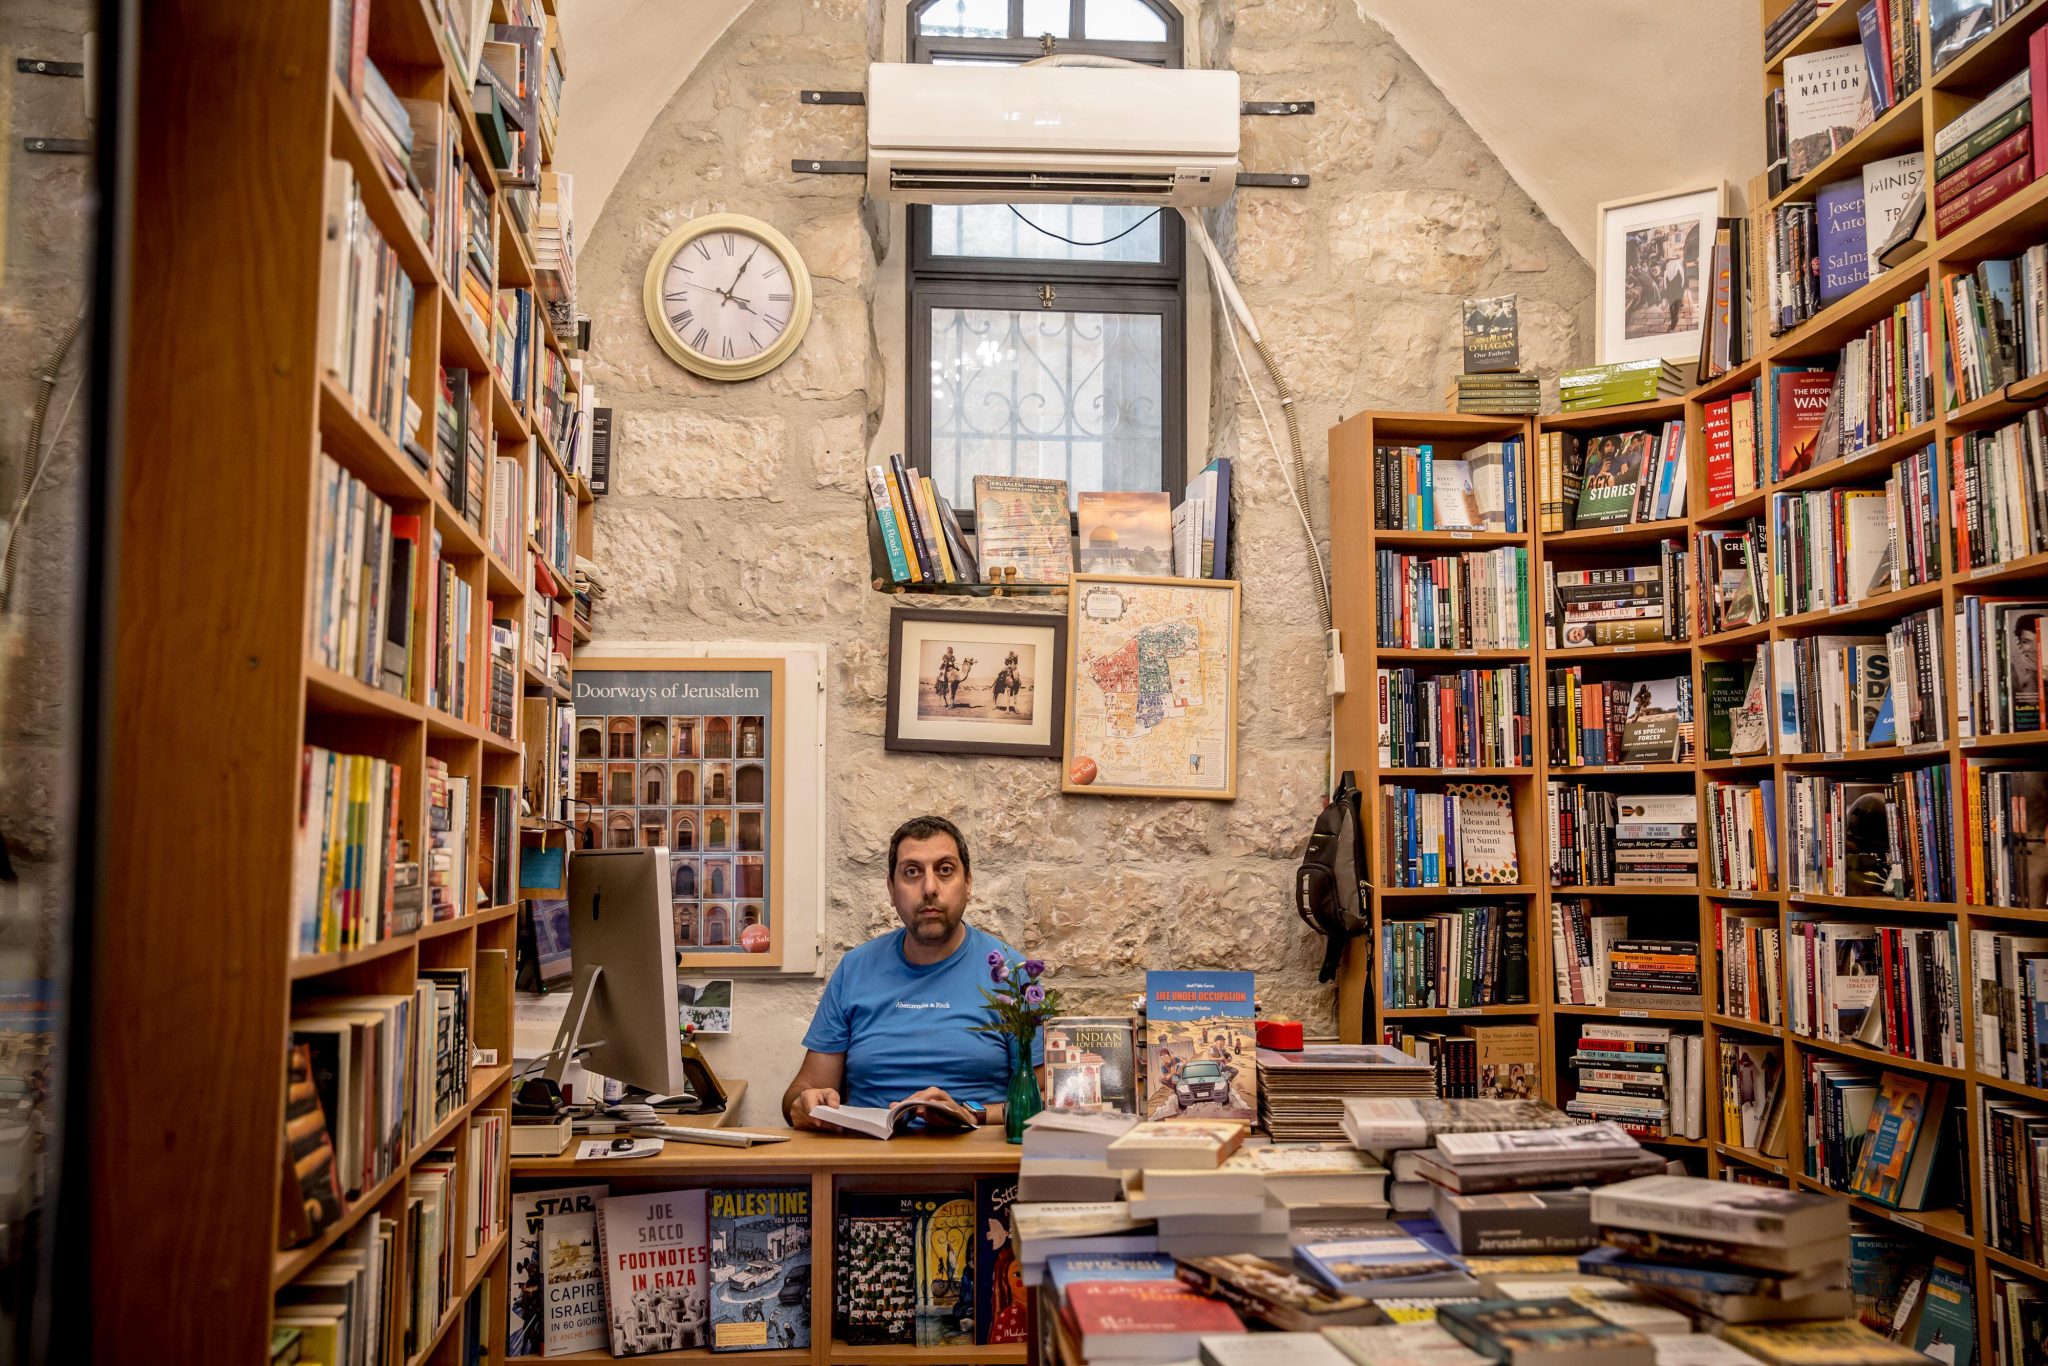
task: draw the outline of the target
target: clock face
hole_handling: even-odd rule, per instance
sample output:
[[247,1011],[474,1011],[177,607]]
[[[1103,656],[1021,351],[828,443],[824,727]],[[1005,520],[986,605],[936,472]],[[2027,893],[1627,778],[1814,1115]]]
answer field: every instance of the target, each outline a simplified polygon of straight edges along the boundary
[[760,238],[729,227],[697,235],[671,257],[661,279],[660,309],[678,341],[698,355],[713,362],[745,362],[761,355],[781,341],[796,314],[796,286],[778,253]]

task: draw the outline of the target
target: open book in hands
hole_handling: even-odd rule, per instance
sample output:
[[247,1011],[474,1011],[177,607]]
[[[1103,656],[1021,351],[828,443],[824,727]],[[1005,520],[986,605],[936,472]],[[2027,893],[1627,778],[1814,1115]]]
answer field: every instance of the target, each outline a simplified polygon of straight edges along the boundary
[[810,1118],[856,1134],[886,1140],[898,1133],[920,1127],[926,1132],[947,1133],[971,1131],[977,1127],[970,1113],[957,1104],[948,1101],[905,1099],[887,1107],[858,1107],[842,1105],[817,1105],[809,1111]]

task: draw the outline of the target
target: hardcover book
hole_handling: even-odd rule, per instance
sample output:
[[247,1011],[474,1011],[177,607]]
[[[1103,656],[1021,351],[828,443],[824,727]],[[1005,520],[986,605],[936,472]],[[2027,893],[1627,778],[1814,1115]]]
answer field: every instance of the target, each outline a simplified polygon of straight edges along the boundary
[[1622,761],[1628,763],[1677,763],[1682,758],[1682,691],[1689,691],[1689,679],[1668,678],[1640,680],[1631,687],[1623,733]]
[[1780,368],[1773,371],[1777,400],[1773,408],[1776,431],[1777,478],[1782,479],[1802,472],[1811,466],[1817,440],[1825,421],[1834,383],[1834,375],[1830,371]]
[[1181,1260],[1178,1274],[1181,1280],[1198,1292],[1223,1301],[1244,1318],[1289,1333],[1314,1332],[1327,1325],[1372,1321],[1377,1313],[1370,1301],[1333,1293],[1297,1274],[1289,1265],[1248,1254],[1190,1258]]
[[1866,282],[1870,276],[1865,202],[1860,177],[1823,185],[1817,193],[1819,252],[1819,298],[1823,307],[1849,295]]
[[1519,370],[1518,319],[1517,295],[1509,294],[1490,298],[1464,300],[1463,308],[1464,371],[1468,374],[1515,372]]
[[1137,1080],[1136,1027],[1129,1017],[1074,1017],[1049,1018],[1044,1025],[1044,1060],[1048,1081],[1046,1101],[1049,1108],[1136,1114],[1138,1099]]
[[1597,1361],[1611,1366],[1654,1366],[1655,1357],[1648,1337],[1609,1322],[1586,1305],[1568,1298],[1523,1300],[1500,1299],[1448,1305],[1438,1313],[1437,1324],[1479,1354],[1511,1366],[1537,1361]]
[[1879,268],[1882,250],[1896,228],[1916,202],[1923,204],[1924,152],[1914,151],[1899,156],[1866,163],[1861,173],[1867,269],[1874,274]]
[[544,1356],[555,1356],[605,1348],[605,1293],[595,1244],[596,1213],[587,1211],[544,1216],[536,1245],[540,1251],[545,1298]]
[[1081,1282],[1068,1290],[1066,1310],[1091,1360],[1168,1360],[1189,1355],[1204,1335],[1244,1334],[1244,1325],[1226,1304],[1193,1293],[1179,1282]]
[[1471,783],[1448,785],[1446,794],[1457,800],[1458,827],[1456,848],[1462,882],[1466,885],[1512,886],[1519,883],[1520,877],[1510,790],[1506,783]]
[[977,556],[986,582],[1005,581],[1010,572],[1019,583],[1064,583],[1072,572],[1073,560],[1066,481],[977,474],[974,479]]
[[1849,141],[1871,120],[1872,112],[1861,43],[1788,57],[1783,64],[1789,180],[1797,182]]
[[1336,1293],[1367,1299],[1395,1296],[1454,1295],[1471,1292],[1478,1286],[1455,1253],[1444,1233],[1432,1221],[1416,1220],[1386,1226],[1386,1232],[1360,1237],[1342,1237],[1321,1241],[1295,1241],[1293,1251],[1296,1264],[1313,1279]]
[[1836,1363],[1852,1363],[1856,1366],[1926,1366],[1928,1358],[1917,1350],[1889,1340],[1852,1319],[1797,1322],[1770,1322],[1730,1324],[1721,1330],[1720,1337],[1770,1366],[1832,1366]]
[[542,1227],[549,1216],[582,1213],[594,1215],[609,1189],[603,1183],[513,1193],[510,1226],[510,1287],[507,1344],[507,1356],[542,1356],[546,1340],[545,1315],[546,1261],[542,1248]]
[[1646,1177],[1594,1190],[1592,1216],[1598,1224],[1746,1244],[1804,1243],[1847,1234],[1850,1208],[1836,1196],[1666,1174]]
[[704,1347],[708,1317],[709,1261],[705,1189],[616,1195],[601,1201],[598,1213],[598,1246],[604,1272],[605,1301],[609,1309],[610,1347],[614,1357]]
[[1146,972],[1147,1011],[1145,1025],[1148,1094],[1144,1114],[1153,1119],[1181,1116],[1253,1122],[1257,1113],[1257,1099],[1252,972]]
[[1578,529],[1631,523],[1650,448],[1650,433],[1643,431],[1602,434],[1591,438],[1584,447],[1584,472],[1580,486],[1575,525]]
[[715,1351],[790,1350],[810,1345],[811,1266],[810,1190],[804,1186],[743,1189],[713,1189],[708,1196],[711,1349]]
[[1924,1206],[1928,1186],[1944,1143],[1948,1082],[1943,1079],[1896,1072],[1884,1073],[1870,1116],[1860,1162],[1849,1185],[1852,1192],[1893,1208],[1917,1209]]
[[1171,495],[1164,491],[1083,491],[1078,494],[1078,562],[1080,572],[1162,576],[1174,574]]
[[915,1281],[914,1218],[902,1212],[899,1196],[848,1194],[838,1200],[837,1243],[834,1260],[834,1323],[836,1336],[851,1345],[911,1344],[915,1333]]
[[[1010,1230],[1009,1211],[1017,1199],[1018,1181],[1013,1176],[977,1177],[975,1186],[974,1261],[975,1285],[973,1315],[976,1342],[985,1345],[1026,1341],[1028,1322],[1021,1265]],[[1048,1275],[1052,1270],[1051,1264],[1063,1257],[1048,1258]]]

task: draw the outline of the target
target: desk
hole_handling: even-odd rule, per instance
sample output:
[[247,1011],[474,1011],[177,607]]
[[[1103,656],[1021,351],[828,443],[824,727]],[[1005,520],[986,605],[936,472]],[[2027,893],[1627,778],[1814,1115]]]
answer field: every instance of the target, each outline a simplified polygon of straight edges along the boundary
[[[634,1362],[744,1362],[756,1366],[1007,1366],[1026,1361],[1026,1344],[974,1347],[849,1346],[832,1341],[834,1199],[839,1190],[967,1190],[975,1176],[1015,1174],[1022,1148],[1006,1144],[1001,1126],[989,1126],[967,1134],[943,1136],[908,1135],[880,1141],[858,1136],[747,1126],[792,1135],[788,1142],[736,1148],[668,1141],[659,1155],[633,1160],[519,1157],[510,1162],[514,1187],[534,1188],[602,1181],[621,1191],[761,1185],[809,1185],[811,1192],[812,1264],[812,1345],[809,1349],[714,1354],[704,1349],[631,1357]],[[551,1363],[612,1361],[606,1352],[547,1358]]]

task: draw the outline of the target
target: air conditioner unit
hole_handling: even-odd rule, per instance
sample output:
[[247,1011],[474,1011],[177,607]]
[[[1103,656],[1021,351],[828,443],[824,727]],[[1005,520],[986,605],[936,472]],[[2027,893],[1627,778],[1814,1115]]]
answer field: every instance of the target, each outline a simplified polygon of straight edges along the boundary
[[1236,71],[1051,65],[955,66],[876,63],[868,68],[866,165],[869,193],[879,200],[921,204],[1132,203],[1184,208],[1221,203],[1233,192],[1239,167],[1239,81]]

